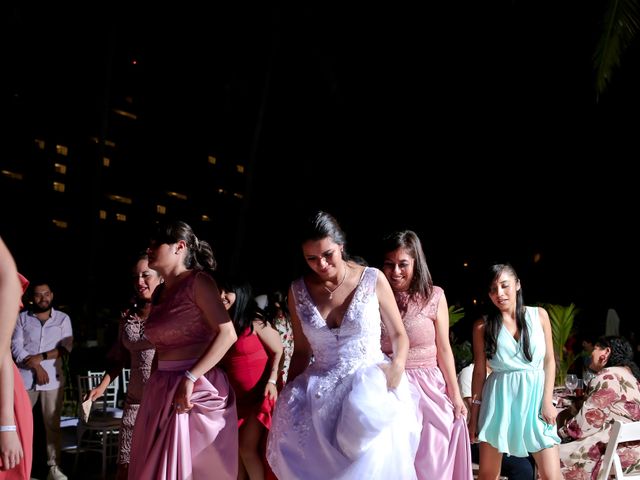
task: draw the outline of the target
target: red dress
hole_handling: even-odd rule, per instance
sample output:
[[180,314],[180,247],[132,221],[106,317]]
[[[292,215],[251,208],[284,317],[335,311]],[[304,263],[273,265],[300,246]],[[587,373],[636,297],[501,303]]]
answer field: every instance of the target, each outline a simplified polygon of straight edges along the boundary
[[18,436],[24,452],[24,456],[21,462],[11,470],[7,471],[0,471],[0,479],[5,480],[29,480],[32,466],[33,422],[31,403],[18,370],[13,363],[14,379],[14,416],[16,424]]
[[270,373],[270,366],[269,357],[258,336],[247,327],[239,336],[235,343],[226,354],[222,361],[223,366],[236,395],[236,403],[238,414],[238,428],[252,415],[255,415],[265,428],[270,429],[271,425],[271,417],[275,403],[263,395]]

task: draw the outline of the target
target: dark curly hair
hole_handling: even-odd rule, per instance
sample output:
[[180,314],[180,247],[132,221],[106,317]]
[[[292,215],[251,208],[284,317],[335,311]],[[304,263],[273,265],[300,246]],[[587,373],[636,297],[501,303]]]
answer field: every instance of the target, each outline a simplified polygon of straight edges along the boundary
[[616,336],[603,336],[596,341],[595,346],[602,348],[610,348],[611,353],[606,363],[606,367],[623,366],[629,367],[636,378],[640,381],[640,369],[633,359],[634,355],[633,349],[631,345],[624,337]]

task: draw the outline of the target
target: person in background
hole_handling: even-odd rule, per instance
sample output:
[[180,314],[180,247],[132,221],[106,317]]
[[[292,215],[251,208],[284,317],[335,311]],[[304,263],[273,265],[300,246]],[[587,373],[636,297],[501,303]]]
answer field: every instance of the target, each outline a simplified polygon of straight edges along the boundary
[[[389,235],[383,239],[383,271],[394,293],[410,343],[406,369],[407,377],[417,396],[417,413],[422,425],[421,438],[415,460],[416,472],[419,480],[432,480],[436,478],[445,478],[453,480],[470,480],[473,476],[468,430],[466,424],[467,408],[460,394],[456,377],[454,358],[449,340],[449,317],[446,297],[442,288],[434,285],[419,238],[412,230],[404,230]],[[385,353],[391,353],[391,344],[383,325],[382,332],[382,348]]]
[[111,364],[109,369],[98,386],[87,394],[87,398],[94,401],[103,396],[106,389],[111,382],[121,374],[122,370],[126,365],[130,363],[131,372],[124,404],[122,422],[119,435],[118,463],[117,480],[126,480],[128,476],[132,434],[142,395],[144,385],[150,376],[152,362],[155,352],[153,345],[144,337],[144,326],[151,309],[151,299],[156,287],[162,283],[162,277],[148,265],[148,256],[145,252],[139,256],[132,272],[132,284],[135,290],[135,296],[128,307],[122,313],[119,326],[117,343],[112,347],[109,357]]
[[253,297],[250,285],[246,282],[239,282],[217,274],[216,278],[221,294],[222,301],[232,319],[238,339],[225,355],[221,363],[228,376],[236,396],[236,405],[238,412],[240,470],[239,479],[261,480],[265,478],[265,459],[266,433],[271,427],[272,412],[278,395],[277,386],[279,367],[283,349],[279,334],[262,316]]
[[[474,370],[472,384],[472,407],[469,428],[471,440],[480,442],[479,480],[496,479],[499,475],[503,454],[526,457],[531,453],[535,460],[541,480],[561,480],[557,443],[561,442],[556,433],[556,409],[552,402],[555,377],[555,362],[551,336],[551,328],[547,311],[540,307],[528,307],[524,305],[521,283],[513,267],[508,264],[493,264],[488,271],[488,293],[492,303],[486,316],[476,321],[473,327]],[[486,376],[486,364],[491,368],[490,376]]]
[[28,281],[17,272],[15,262],[5,243],[0,237],[0,480],[28,480],[31,474],[32,462],[33,422],[31,404],[20,375],[12,359],[10,348],[10,341],[21,306],[20,297],[28,285]]
[[[510,480],[535,480],[533,458],[530,456],[526,458],[508,455],[503,455],[501,465],[500,476],[505,477]],[[473,362],[462,369],[458,375],[458,382],[462,398],[467,406],[469,413],[472,408],[472,379],[474,367]],[[471,444],[471,451],[472,461],[479,463],[479,455],[478,444]],[[491,372],[490,367],[487,366],[487,376]]]
[[[640,421],[640,370],[633,360],[633,349],[625,338],[617,336],[606,336],[596,341],[591,354],[591,368],[596,374],[587,390],[582,406],[575,417],[568,419],[565,425],[559,425],[558,434],[569,443],[560,444],[560,457],[563,477],[567,479],[597,478],[601,468],[601,463],[610,435],[610,429],[615,420],[625,423]],[[640,470],[640,445],[635,442],[618,446],[617,452],[621,460],[622,467],[626,474]]]
[[48,282],[36,281],[31,284],[31,297],[32,303],[29,309],[20,313],[12,339],[12,351],[13,357],[18,366],[32,406],[40,401],[46,436],[48,475],[48,480],[67,480],[60,468],[61,434],[60,421],[64,392],[64,384],[65,380],[62,363],[63,357],[67,357],[73,346],[73,336],[71,320],[67,314],[52,307],[54,296]]
[[[277,403],[267,445],[267,459],[279,480],[302,479],[415,479],[414,460],[419,434],[415,412],[404,370],[409,344],[393,294],[387,280],[379,270],[362,266],[349,261],[345,247],[346,237],[335,218],[326,212],[318,211],[309,217],[302,227],[300,246],[309,272],[292,283],[288,296],[295,342],[288,380]],[[392,346],[393,358],[390,362],[380,349],[381,322],[385,324]],[[309,364],[312,350],[315,362]]]
[[210,243],[198,239],[189,225],[181,221],[159,226],[151,241],[148,251],[150,268],[158,272],[165,280],[154,292],[151,311],[145,323],[145,337],[156,347],[157,365],[144,387],[142,400],[135,423],[130,457],[129,478],[139,480],[236,479],[238,468],[238,433],[235,397],[226,375],[217,365],[237,338],[233,324],[222,302],[219,290],[212,276],[216,263]]
[[268,301],[264,309],[266,318],[279,334],[283,348],[283,353],[278,378],[278,387],[280,391],[283,388],[287,381],[291,358],[293,354],[294,346],[294,341],[290,315],[287,304],[286,296],[278,289],[269,293],[267,296]]

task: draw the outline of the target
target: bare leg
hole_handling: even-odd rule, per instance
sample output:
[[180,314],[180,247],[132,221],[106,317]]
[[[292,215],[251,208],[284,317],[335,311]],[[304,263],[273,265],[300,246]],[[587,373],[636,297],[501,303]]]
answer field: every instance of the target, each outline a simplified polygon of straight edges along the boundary
[[479,445],[480,455],[478,480],[495,480],[499,479],[501,467],[502,456],[503,454],[490,444],[486,442],[481,442]]
[[264,426],[260,423],[256,417],[249,417],[242,426],[239,432],[239,450],[241,459],[248,474],[250,480],[264,480],[264,473],[263,460],[259,448],[261,437],[264,432]]
[[539,476],[541,480],[562,480],[561,469],[560,471],[559,449],[557,445],[552,446],[554,447],[547,448],[532,454],[535,460]]

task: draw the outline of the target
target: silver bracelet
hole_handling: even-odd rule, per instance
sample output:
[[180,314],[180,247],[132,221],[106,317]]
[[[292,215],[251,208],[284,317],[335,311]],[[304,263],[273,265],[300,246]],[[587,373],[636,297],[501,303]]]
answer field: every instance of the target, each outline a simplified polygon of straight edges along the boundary
[[0,432],[13,432],[17,431],[17,429],[16,425],[0,425]]
[[194,383],[199,379],[188,370],[186,370],[183,375]]
[[268,379],[268,381],[267,382],[277,386],[277,382],[276,380]]
[[481,405],[482,403],[482,401],[481,400],[473,399],[472,402],[472,404],[477,405]]

